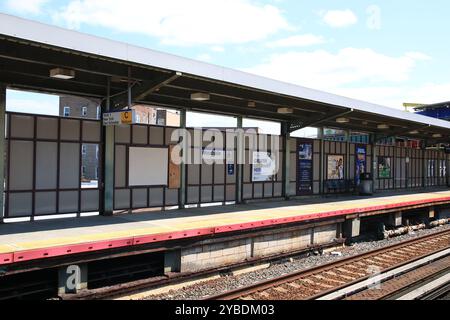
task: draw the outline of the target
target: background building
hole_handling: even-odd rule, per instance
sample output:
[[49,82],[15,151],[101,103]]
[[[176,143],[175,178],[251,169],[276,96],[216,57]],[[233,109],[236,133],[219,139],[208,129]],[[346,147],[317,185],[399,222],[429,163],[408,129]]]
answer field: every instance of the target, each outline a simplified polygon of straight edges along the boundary
[[[61,116],[68,117],[94,119],[101,119],[101,100],[72,96],[60,96],[59,105],[59,113]],[[173,110],[169,110],[143,105],[136,105],[131,108],[136,110],[136,122],[138,123],[165,126],[179,126],[180,120],[178,111]],[[98,179],[99,169],[99,144],[82,144],[82,179],[85,184]]]

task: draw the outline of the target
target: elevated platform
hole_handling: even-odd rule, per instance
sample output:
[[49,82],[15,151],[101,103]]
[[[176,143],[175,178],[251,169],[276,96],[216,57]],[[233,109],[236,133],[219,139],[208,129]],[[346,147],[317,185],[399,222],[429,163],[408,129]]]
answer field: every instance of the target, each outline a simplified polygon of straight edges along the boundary
[[343,217],[379,214],[395,210],[405,210],[423,206],[450,204],[450,190],[419,193],[408,193],[386,196],[386,194],[373,197],[362,197],[322,198],[252,204],[199,208],[161,212],[150,212],[135,214],[119,215],[111,217],[93,217],[0,225],[0,265],[5,265],[34,260],[116,248],[132,247],[138,245],[211,235],[219,235],[239,231],[308,221],[321,220],[334,217]]

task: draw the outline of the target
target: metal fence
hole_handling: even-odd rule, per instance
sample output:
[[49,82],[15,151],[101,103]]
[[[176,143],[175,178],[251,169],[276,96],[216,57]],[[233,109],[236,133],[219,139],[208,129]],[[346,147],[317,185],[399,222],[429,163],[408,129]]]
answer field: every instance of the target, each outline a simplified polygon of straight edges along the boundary
[[[98,182],[90,183],[83,182],[82,169],[82,144],[96,145],[101,156],[102,129],[101,131],[101,121],[14,113],[7,112],[7,131],[6,136],[7,150],[5,200],[5,218],[16,218],[29,217],[33,220],[37,216],[64,214],[74,214],[79,215],[84,212],[98,212],[101,208],[101,186]],[[102,171],[100,166],[98,172]]]

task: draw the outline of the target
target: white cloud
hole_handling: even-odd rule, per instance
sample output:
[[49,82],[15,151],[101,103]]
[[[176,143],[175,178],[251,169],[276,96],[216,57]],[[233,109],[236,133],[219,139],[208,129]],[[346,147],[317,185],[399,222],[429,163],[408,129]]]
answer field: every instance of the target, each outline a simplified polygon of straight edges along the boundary
[[325,39],[321,36],[319,36],[311,34],[305,34],[303,35],[297,35],[282,39],[268,43],[267,46],[272,48],[295,47],[303,47],[316,45],[321,44],[325,42]]
[[325,23],[330,26],[334,28],[340,28],[345,27],[356,24],[358,20],[357,16],[351,10],[347,9],[345,10],[330,10],[323,13],[322,14],[322,18]]
[[34,14],[36,15],[41,13],[42,9],[42,7],[50,0],[7,0],[6,5],[6,7],[14,11],[22,13],[27,13]]
[[216,45],[216,46],[211,47],[211,51],[216,52],[217,52],[221,53],[225,51],[225,48],[221,46]]
[[158,1],[130,0],[126,1],[118,0],[105,1],[101,0],[73,0],[60,12],[54,16],[55,21],[73,28],[78,28],[83,24],[108,28],[120,32],[136,33],[160,38],[162,43],[176,45],[190,45],[207,44],[211,45],[236,44],[262,40],[271,35],[281,30],[290,29],[290,27],[278,8],[272,5],[262,5],[250,0],[198,0],[184,1],[172,0]]
[[334,93],[354,98],[373,102],[394,108],[403,109],[403,103],[407,102],[410,103],[431,104],[450,100],[449,91],[450,93],[450,82],[440,84],[432,83],[428,83],[420,85],[387,86],[383,86],[347,88],[337,88],[332,90]]
[[388,82],[400,83],[409,79],[410,74],[418,62],[428,58],[425,54],[411,53],[407,53],[398,57],[394,57],[375,52],[371,49],[346,48],[333,53],[324,50],[308,51],[295,51],[279,54],[272,55],[267,62],[245,70],[253,73],[313,88],[329,91],[332,89],[364,81],[368,86]]
[[400,56],[389,56],[376,52],[371,49],[351,48],[346,48],[333,53],[324,50],[306,51],[295,51],[273,55],[265,62],[245,70],[245,71],[280,80],[357,99],[368,101],[396,108],[401,108],[404,102],[432,103],[441,101],[449,100],[450,84],[430,84],[414,87],[408,84],[411,74],[418,63],[432,58],[420,52],[408,52]]

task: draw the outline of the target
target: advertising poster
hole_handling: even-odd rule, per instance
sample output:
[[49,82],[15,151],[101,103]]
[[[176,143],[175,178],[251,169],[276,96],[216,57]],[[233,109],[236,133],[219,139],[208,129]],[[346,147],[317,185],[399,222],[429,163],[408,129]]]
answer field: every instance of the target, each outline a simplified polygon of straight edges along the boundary
[[271,181],[276,169],[276,165],[275,160],[271,158],[270,154],[267,152],[253,152],[252,171],[252,182],[260,182]]
[[391,178],[391,158],[385,157],[379,157],[378,165],[379,173],[379,178],[383,179],[384,178]]
[[313,189],[313,160],[313,144],[309,142],[299,142],[297,149],[297,194],[300,195],[305,194],[312,193]]
[[364,173],[366,173],[366,156],[367,150],[365,146],[357,146],[356,149],[356,171],[355,175],[356,185],[360,185],[360,175]]
[[344,178],[344,156],[342,155],[328,155],[327,162],[327,179],[330,180],[343,180]]

